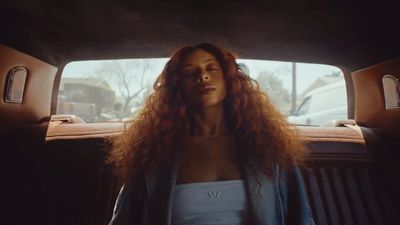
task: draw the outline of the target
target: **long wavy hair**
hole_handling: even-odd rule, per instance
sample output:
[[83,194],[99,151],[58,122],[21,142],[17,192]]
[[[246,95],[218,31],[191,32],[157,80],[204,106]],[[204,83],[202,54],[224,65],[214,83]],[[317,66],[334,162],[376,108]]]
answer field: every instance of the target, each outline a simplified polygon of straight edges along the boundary
[[235,55],[212,44],[204,43],[195,46],[183,47],[174,53],[153,85],[154,91],[146,100],[144,106],[140,112],[129,124],[125,133],[113,141],[113,147],[108,158],[108,162],[113,164],[116,177],[122,182],[128,183],[133,177],[149,174],[158,164],[171,161],[175,153],[185,150],[185,145],[181,138],[187,133],[192,124],[189,117],[188,106],[182,97],[179,84],[179,78],[185,57],[194,50],[201,49],[213,55],[221,66],[223,72],[227,93],[224,102],[225,116],[237,143],[239,155],[247,163],[251,157],[258,162],[257,168],[269,177],[273,176],[273,164],[277,163],[280,167],[289,167],[296,161],[299,165],[303,162],[306,152],[305,147],[295,129],[289,125],[285,118],[271,103],[269,98],[260,88],[257,82],[250,77],[245,66],[237,63]]

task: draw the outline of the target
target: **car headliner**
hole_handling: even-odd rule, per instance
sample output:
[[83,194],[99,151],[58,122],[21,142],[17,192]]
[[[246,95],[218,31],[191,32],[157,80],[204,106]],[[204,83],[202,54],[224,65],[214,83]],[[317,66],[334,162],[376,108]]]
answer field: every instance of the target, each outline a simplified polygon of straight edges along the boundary
[[400,19],[397,6],[376,1],[369,3],[365,1],[340,1],[317,0],[281,1],[185,1],[80,1],[76,0],[64,1],[43,0],[38,2],[5,0],[0,3],[1,27],[0,42],[32,55],[52,64],[58,65],[75,60],[151,57],[168,57],[174,49],[187,45],[192,45],[201,42],[212,42],[233,50],[242,58],[282,60],[331,64],[354,70],[399,56],[400,48]]

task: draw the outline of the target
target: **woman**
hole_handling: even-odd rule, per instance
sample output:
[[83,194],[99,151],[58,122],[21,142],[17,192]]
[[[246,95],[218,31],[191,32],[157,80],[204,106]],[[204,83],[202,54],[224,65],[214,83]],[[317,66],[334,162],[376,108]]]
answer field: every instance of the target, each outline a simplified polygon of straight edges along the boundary
[[118,197],[111,222],[112,225],[123,224],[194,224],[314,224],[306,201],[305,194],[295,162],[302,162],[306,151],[294,130],[290,128],[283,116],[272,106],[266,94],[260,91],[257,83],[249,77],[244,66],[237,64],[234,55],[212,44],[203,43],[193,47],[185,47],[174,53],[154,85],[154,92],[147,100],[144,108],[130,126],[127,132],[115,142],[108,161],[115,165],[116,175],[124,184]]

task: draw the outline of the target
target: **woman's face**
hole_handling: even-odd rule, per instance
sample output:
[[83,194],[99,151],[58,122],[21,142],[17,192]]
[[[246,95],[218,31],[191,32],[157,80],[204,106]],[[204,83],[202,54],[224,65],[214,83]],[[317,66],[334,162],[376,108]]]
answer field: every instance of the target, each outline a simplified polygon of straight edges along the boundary
[[226,95],[226,90],[223,72],[221,66],[213,55],[201,49],[196,49],[187,56],[184,61],[180,76],[180,84],[183,96],[189,105],[199,108],[206,108],[218,105],[223,101]]

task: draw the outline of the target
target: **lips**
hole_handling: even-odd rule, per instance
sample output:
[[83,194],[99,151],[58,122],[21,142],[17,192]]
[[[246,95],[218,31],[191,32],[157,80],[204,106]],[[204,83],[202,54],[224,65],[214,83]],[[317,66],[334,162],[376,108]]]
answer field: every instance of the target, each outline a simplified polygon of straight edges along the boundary
[[216,90],[216,87],[211,85],[205,85],[203,86],[199,86],[198,88],[198,92],[201,94],[205,94]]

